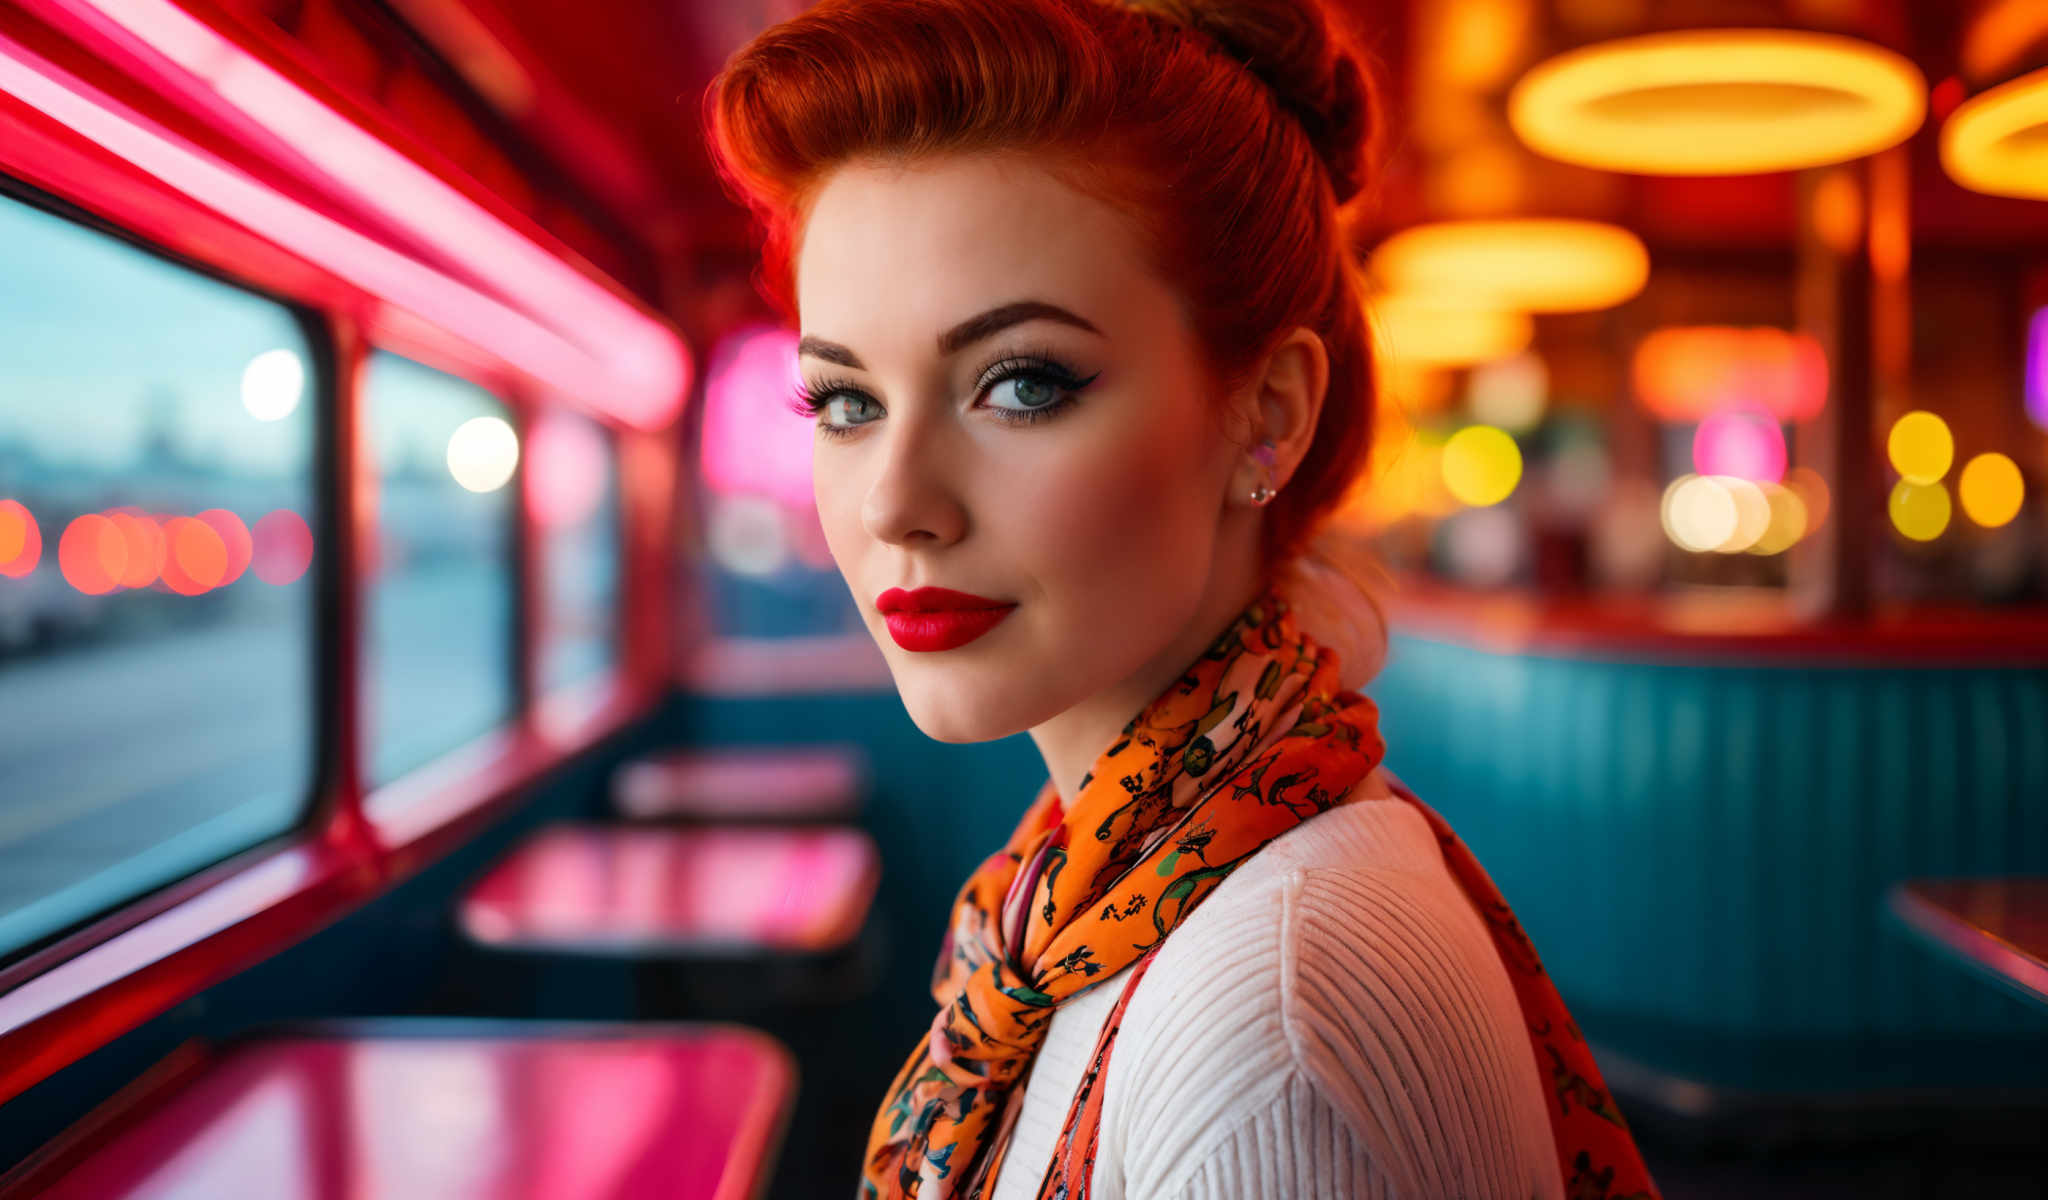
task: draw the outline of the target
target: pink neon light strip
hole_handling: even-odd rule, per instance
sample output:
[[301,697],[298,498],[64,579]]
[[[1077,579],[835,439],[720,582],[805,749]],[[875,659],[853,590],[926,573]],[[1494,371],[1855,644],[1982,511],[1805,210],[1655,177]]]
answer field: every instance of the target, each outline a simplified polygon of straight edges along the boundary
[[[164,0],[33,0],[65,23],[123,43],[130,52],[162,60],[204,86],[187,91],[267,130],[299,160],[281,162],[329,192],[340,191],[444,253],[514,306],[529,299],[546,305],[524,315],[423,264],[382,247],[383,260],[366,273],[389,277],[395,259],[410,265],[414,279],[399,284],[405,297],[364,279],[351,260],[374,241],[274,193],[194,147],[177,147],[204,167],[181,163],[166,168],[161,152],[145,162],[129,151],[136,137],[122,131],[109,142],[105,120],[88,128],[40,103],[37,107],[187,193],[348,279],[479,345],[585,403],[641,428],[658,428],[674,416],[688,381],[688,355],[672,331],[515,230],[444,181],[323,104],[238,46]],[[58,84],[50,67],[36,68],[17,52],[17,63],[125,125],[165,143],[177,140],[73,82]],[[244,194],[224,202],[221,171],[269,197],[267,203]],[[422,274],[438,281],[422,292]]]

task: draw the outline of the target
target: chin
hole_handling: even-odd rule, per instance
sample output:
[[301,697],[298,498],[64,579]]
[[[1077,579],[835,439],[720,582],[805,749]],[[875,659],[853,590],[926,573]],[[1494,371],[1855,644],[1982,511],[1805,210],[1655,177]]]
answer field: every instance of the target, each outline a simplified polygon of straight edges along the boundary
[[1000,705],[985,702],[995,698],[961,694],[959,689],[923,686],[898,674],[897,681],[899,694],[912,720],[925,735],[939,742],[959,744],[998,740],[1029,728],[1015,713],[1003,712]]

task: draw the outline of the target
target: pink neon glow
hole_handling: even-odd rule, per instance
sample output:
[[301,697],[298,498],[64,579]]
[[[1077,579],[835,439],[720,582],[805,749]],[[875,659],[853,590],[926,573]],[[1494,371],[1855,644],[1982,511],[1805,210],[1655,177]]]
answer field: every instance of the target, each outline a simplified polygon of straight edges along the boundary
[[1695,434],[1693,450],[1695,469],[1703,475],[1727,475],[1760,482],[1782,480],[1787,464],[1787,452],[1781,425],[1768,414],[1752,409],[1735,409],[1713,414],[1701,421]]
[[[531,304],[531,313],[519,312],[409,258],[384,250],[419,276],[394,295],[363,278],[393,273],[390,261],[351,271],[339,241],[369,241],[316,213],[275,211],[301,207],[84,88],[1,41],[0,53],[128,129],[109,142],[104,120],[88,128],[32,96],[22,97],[45,112],[177,187],[360,286],[379,293],[582,401],[640,428],[660,428],[674,416],[688,381],[688,354],[671,330],[503,222],[429,171],[336,113],[258,60],[165,0],[33,0],[33,6],[73,26],[86,25],[102,38],[125,35],[198,82],[183,97],[271,133],[271,157],[410,230],[514,304]],[[138,135],[161,141],[268,198],[268,221],[251,221],[249,196],[223,203],[222,183],[188,163],[167,164],[162,153],[139,157],[129,152]],[[528,344],[538,332],[545,344]]]
[[526,438],[526,477],[534,518],[545,528],[564,528],[581,524],[596,511],[609,480],[609,460],[603,435],[589,422],[552,411],[537,418]]
[[2048,306],[2035,311],[2030,321],[2027,339],[2025,375],[2025,400],[2027,413],[2037,427],[2048,430]]
[[708,486],[721,493],[749,493],[771,497],[797,510],[812,507],[811,458],[814,436],[811,425],[789,412],[788,401],[798,383],[795,333],[779,327],[763,326],[740,331],[728,337],[713,355],[707,377],[703,438],[703,468]]
[[313,551],[312,533],[303,519],[291,510],[281,509],[270,512],[258,520],[253,530],[252,568],[257,577],[267,583],[280,586],[294,582],[302,576],[310,565]]

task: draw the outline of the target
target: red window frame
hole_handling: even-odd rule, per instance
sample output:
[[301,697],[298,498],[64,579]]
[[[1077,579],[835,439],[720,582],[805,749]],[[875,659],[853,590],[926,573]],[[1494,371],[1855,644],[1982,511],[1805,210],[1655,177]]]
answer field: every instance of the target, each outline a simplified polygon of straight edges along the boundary
[[[421,173],[412,183],[447,200],[441,212],[471,212],[484,236],[445,238],[450,226],[394,228],[391,213],[365,212],[361,194],[291,154],[289,143],[211,90],[179,75],[177,58],[84,0],[27,0],[0,10],[0,171],[167,251],[318,313],[324,327],[333,469],[328,483],[336,590],[323,628],[322,759],[328,764],[302,827],[144,897],[0,969],[0,1104],[175,1004],[319,929],[420,869],[499,814],[544,771],[645,714],[671,684],[670,537],[679,462],[670,427],[689,385],[689,354],[671,323],[413,138],[295,65],[290,55],[202,3],[132,6],[174,24],[190,14],[249,71],[269,72]],[[374,792],[365,786],[361,720],[365,548],[375,533],[373,460],[363,439],[362,367],[372,344],[462,375],[508,398],[523,416],[552,403],[579,407],[613,430],[622,498],[620,640],[635,648],[607,675],[559,694],[533,694],[540,623],[522,620],[518,668],[522,706],[513,722]],[[574,271],[582,308],[564,313],[506,283],[500,252],[512,244],[541,272]],[[566,392],[558,367],[574,352],[641,391]],[[404,289],[384,290],[335,255],[335,238],[386,263]],[[521,612],[533,613],[536,522],[521,499]],[[571,349],[552,363],[536,360],[517,345],[539,327]],[[616,334],[620,321],[638,322],[628,342]]]

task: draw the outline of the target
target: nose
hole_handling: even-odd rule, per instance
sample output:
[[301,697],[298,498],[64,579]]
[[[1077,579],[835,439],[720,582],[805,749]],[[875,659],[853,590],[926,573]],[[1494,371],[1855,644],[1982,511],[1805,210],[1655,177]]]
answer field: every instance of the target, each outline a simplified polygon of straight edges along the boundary
[[863,500],[861,517],[865,529],[876,540],[893,546],[944,547],[958,541],[968,529],[968,513],[955,483],[960,455],[947,452],[943,431],[906,421],[885,433],[885,442]]

